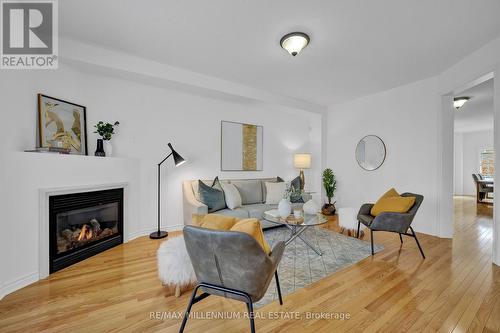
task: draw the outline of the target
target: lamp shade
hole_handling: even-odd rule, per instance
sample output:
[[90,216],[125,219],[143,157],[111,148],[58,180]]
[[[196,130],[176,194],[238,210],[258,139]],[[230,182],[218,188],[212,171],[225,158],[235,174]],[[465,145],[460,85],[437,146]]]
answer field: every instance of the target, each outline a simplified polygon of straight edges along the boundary
[[298,169],[307,169],[311,167],[311,155],[309,154],[295,154],[294,157],[294,167]]
[[171,149],[173,158],[174,160],[175,166],[178,166],[186,162],[184,158],[175,151],[170,143],[168,143],[169,148]]

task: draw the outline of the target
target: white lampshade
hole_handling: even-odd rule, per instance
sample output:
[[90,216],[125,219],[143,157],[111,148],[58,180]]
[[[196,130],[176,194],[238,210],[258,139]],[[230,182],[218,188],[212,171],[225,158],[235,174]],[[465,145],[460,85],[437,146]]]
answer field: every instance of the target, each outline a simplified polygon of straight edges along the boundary
[[309,154],[295,154],[294,157],[294,167],[298,169],[307,169],[311,167],[311,155]]

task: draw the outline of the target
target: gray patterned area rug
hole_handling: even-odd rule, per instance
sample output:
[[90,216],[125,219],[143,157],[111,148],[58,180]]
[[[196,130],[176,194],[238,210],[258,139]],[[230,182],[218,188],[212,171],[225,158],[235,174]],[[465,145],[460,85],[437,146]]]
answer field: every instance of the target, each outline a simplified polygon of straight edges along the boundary
[[[324,228],[310,227],[303,233],[312,244],[323,252],[322,256],[318,255],[311,249],[299,238],[287,245],[278,269],[281,290],[283,296],[309,285],[341,269],[352,265],[371,255],[370,243],[346,236]],[[265,237],[271,247],[278,241],[286,241],[290,236],[290,229],[283,227],[264,230]],[[278,298],[275,281],[272,281],[266,294],[260,301],[254,304],[256,308],[262,307]],[[375,245],[376,253],[384,248],[380,245]]]

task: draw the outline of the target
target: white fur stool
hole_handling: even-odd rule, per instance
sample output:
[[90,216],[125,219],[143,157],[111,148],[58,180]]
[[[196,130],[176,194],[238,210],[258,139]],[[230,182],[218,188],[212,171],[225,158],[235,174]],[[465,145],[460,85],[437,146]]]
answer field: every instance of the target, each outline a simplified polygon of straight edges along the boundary
[[[357,232],[357,227],[358,223],[357,216],[357,212],[354,208],[350,207],[345,207],[343,208],[339,208],[338,211],[340,231],[340,233],[345,234],[352,237],[358,237]],[[361,223],[360,229],[360,233],[359,237],[364,237],[364,231],[362,230],[366,227]]]
[[195,285],[197,281],[189,256],[187,252],[183,236],[177,236],[169,239],[161,244],[157,252],[158,270],[159,277],[164,286],[171,286],[175,287],[175,296],[179,298],[182,288],[191,287]]

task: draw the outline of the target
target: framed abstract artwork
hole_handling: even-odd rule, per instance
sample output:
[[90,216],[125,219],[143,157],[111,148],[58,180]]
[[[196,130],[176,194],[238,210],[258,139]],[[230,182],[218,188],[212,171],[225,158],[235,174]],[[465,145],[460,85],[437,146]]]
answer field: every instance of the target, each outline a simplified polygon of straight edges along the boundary
[[256,125],[239,123],[226,121],[221,121],[221,171],[263,171],[263,127]]
[[87,155],[87,139],[86,116],[86,107],[59,99],[40,94],[38,94],[38,120],[39,146],[43,148],[59,148],[70,149],[71,154]]

